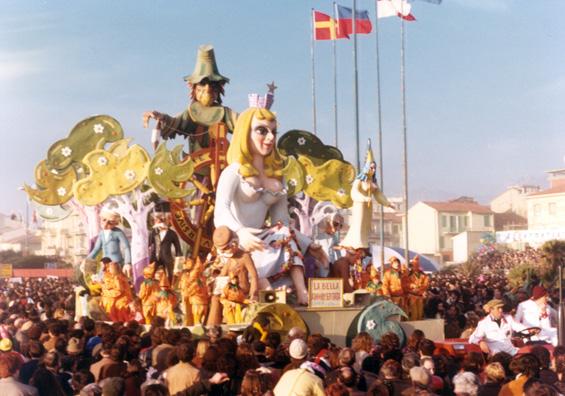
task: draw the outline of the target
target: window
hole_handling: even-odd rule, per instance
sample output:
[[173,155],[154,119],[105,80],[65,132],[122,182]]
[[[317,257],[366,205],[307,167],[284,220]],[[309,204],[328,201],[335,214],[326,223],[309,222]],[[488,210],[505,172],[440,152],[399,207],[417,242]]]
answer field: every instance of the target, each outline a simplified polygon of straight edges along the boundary
[[460,232],[465,231],[466,227],[466,219],[467,219],[465,215],[461,216],[458,216],[458,231]]
[[444,237],[442,236],[440,236],[439,241],[439,245],[440,249],[444,249],[445,245],[444,247],[445,244],[444,241]]
[[451,216],[449,217],[450,223],[450,232],[455,232],[456,230],[456,216]]
[[552,202],[548,204],[548,211],[550,215],[555,215],[556,213],[556,203],[554,202]]
[[485,227],[490,227],[491,223],[490,219],[491,221],[490,215],[484,215],[484,223]]
[[447,227],[447,217],[446,215],[442,215],[442,227],[445,228]]

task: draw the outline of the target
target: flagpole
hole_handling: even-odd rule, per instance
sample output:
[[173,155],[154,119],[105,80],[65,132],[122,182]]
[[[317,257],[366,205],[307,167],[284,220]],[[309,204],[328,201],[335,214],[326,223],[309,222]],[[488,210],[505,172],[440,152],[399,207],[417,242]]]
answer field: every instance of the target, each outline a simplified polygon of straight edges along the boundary
[[359,111],[358,106],[359,102],[358,93],[358,81],[357,58],[357,45],[356,22],[356,0],[353,0],[352,9],[352,21],[353,47],[354,69],[354,121],[355,143],[356,143],[355,150],[355,154],[357,170],[361,171],[359,154],[360,150],[359,133]]
[[[403,189],[404,211],[404,217],[405,221],[404,228],[404,242],[406,264],[409,265],[408,215],[408,164],[407,141],[407,128],[406,105],[406,93],[405,70],[405,22],[403,18],[401,21],[401,43],[400,54],[401,58],[400,67],[401,103],[402,113],[402,127],[403,149]],[[404,11],[402,8],[402,15],[404,15]]]
[[[333,63],[333,67],[334,89],[334,144],[337,149],[338,147],[338,116],[337,93],[337,62],[336,47],[337,37],[336,37],[332,40]],[[335,24],[336,18],[336,1],[333,4],[333,14],[332,16]],[[333,28],[334,33],[337,36],[336,31],[337,28],[334,24],[334,30]]]
[[317,130],[316,101],[315,78],[315,73],[314,38],[315,31],[314,18],[314,9],[311,9],[311,58],[312,76],[311,81],[312,79],[312,98],[313,108],[312,106],[313,114],[313,130],[315,135],[317,135]]
[[[384,191],[384,182],[383,159],[383,147],[382,118],[381,105],[380,72],[379,36],[378,27],[378,0],[375,0],[375,27],[376,49],[376,78],[377,84],[376,88],[377,92],[377,106],[378,128],[378,139],[379,171],[379,175],[381,191]],[[384,246],[385,242],[384,233],[384,206],[380,204],[380,243],[381,251],[380,255],[381,265],[381,272],[384,273]]]

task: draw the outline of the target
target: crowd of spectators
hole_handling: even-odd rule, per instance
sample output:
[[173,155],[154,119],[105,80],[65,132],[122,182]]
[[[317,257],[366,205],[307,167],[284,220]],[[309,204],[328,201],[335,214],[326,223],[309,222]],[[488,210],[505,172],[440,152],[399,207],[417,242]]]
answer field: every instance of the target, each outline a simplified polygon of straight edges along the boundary
[[[528,283],[519,288],[512,288],[507,281],[507,274],[512,268],[525,264],[533,264],[541,262],[541,252],[536,249],[528,248],[522,251],[510,250],[489,250],[473,258],[474,262],[479,270],[475,275],[470,276],[459,271],[444,271],[432,274],[424,311],[426,318],[440,318],[445,320],[445,338],[467,338],[484,314],[483,308],[484,304],[493,299],[499,299],[505,301],[505,312],[512,313],[518,304],[530,297],[531,288],[538,282],[533,274]],[[559,296],[553,295],[555,302]],[[550,290],[553,294],[557,290]]]
[[[120,323],[96,322],[88,317],[74,318],[74,284],[64,279],[28,279],[20,282],[0,281],[0,395],[37,395],[41,396],[100,395],[108,396],[199,395],[350,395],[415,396],[435,395],[482,396],[552,396],[565,393],[565,347],[557,346],[551,354],[544,346],[537,346],[529,353],[513,357],[502,352],[489,357],[474,351],[459,359],[447,354],[437,354],[435,343],[418,329],[409,337],[406,346],[402,346],[394,333],[385,334],[377,343],[366,333],[360,333],[353,339],[351,348],[335,344],[321,334],[306,335],[296,327],[283,338],[277,333],[263,334],[251,327],[241,333],[223,333],[220,327],[210,327],[204,336],[196,337],[186,328],[168,329],[158,317],[149,327],[136,322]],[[484,313],[480,307],[491,298],[506,298],[511,303],[528,296],[524,290],[508,290],[503,271],[497,267],[469,279],[455,273],[439,273],[433,276],[426,311],[427,317],[443,317],[446,321],[446,336],[459,336],[474,325]]]

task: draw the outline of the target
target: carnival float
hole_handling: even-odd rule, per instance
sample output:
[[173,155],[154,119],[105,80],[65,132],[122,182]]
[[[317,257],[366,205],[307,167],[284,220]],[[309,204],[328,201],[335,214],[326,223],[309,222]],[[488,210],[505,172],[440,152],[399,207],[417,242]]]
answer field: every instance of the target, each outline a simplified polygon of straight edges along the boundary
[[[388,330],[403,336],[402,328],[390,316],[408,316],[413,320],[422,319],[422,303],[428,280],[415,259],[409,269],[396,260],[384,273],[371,263],[368,239],[374,202],[393,207],[377,185],[375,161],[369,144],[363,168],[356,171],[337,148],[325,144],[313,134],[302,130],[278,131],[277,115],[272,111],[276,85],[269,83],[267,95],[249,94],[249,107],[239,114],[222,103],[225,86],[230,80],[219,73],[212,45],[199,47],[194,72],[184,78],[190,90],[191,104],[176,117],[155,110],[143,113],[144,128],[152,124],[152,154],[126,136],[118,120],[108,115],[97,115],[78,122],[66,137],[53,143],[35,169],[35,184],[24,188],[43,221],[61,221],[73,211],[79,213],[90,243],[89,254],[77,270],[81,285],[77,291],[77,316],[89,315],[97,319],[112,321],[138,320],[148,325],[159,316],[170,326],[250,325],[261,332],[276,331],[285,334],[292,327],[320,327],[322,313],[332,311],[334,316],[352,310],[341,333],[367,331],[377,339]],[[347,236],[340,238],[344,209],[352,208]],[[168,141],[183,136],[187,143],[167,148]]]

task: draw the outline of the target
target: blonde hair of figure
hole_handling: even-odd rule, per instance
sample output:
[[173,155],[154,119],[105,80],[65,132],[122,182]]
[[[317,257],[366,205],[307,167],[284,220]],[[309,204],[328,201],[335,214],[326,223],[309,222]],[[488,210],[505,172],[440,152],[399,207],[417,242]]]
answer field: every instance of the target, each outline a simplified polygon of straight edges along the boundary
[[[274,113],[267,109],[263,108],[249,108],[239,115],[234,131],[232,140],[228,149],[227,158],[228,164],[237,163],[241,165],[239,171],[242,177],[258,176],[260,172],[253,165],[253,158],[250,149],[250,145],[249,141],[250,137],[252,121],[254,117],[258,120],[276,121],[276,117]],[[282,179],[282,171],[284,159],[278,150],[275,144],[271,153],[267,155],[264,161],[264,172],[267,177]]]

